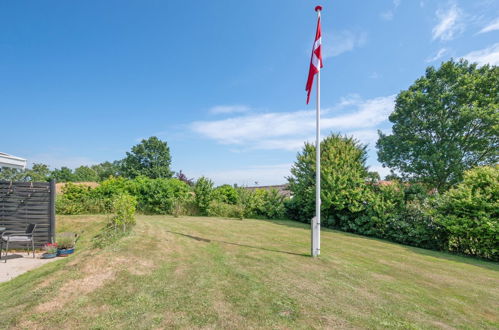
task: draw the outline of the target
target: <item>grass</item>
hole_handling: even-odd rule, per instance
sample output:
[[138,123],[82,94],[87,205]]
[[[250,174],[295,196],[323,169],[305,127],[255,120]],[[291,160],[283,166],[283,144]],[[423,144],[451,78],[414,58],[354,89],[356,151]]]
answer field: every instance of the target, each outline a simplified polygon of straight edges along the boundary
[[131,235],[104,249],[92,249],[90,240],[103,225],[106,217],[100,216],[58,217],[59,231],[76,231],[82,233],[77,254],[46,265],[0,285],[0,328],[82,328],[86,329],[129,328],[293,328],[499,328],[499,264],[430,251],[328,230],[322,232],[322,256],[317,259],[308,258],[310,233],[308,226],[288,221],[238,220],[194,217],[139,216],[137,225]]

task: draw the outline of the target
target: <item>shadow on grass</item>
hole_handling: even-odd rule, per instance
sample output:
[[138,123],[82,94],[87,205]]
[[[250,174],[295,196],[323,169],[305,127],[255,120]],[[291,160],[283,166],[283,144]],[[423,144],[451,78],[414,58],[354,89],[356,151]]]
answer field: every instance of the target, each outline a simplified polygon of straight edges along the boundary
[[178,235],[186,237],[197,241],[200,241],[208,243],[213,242],[221,243],[229,245],[233,245],[237,246],[244,247],[261,250],[271,252],[283,253],[284,254],[299,256],[305,257],[309,257],[309,255],[307,254],[303,254],[285,251],[260,247],[237,243],[218,240],[213,240],[187,234],[176,232],[170,231],[166,231],[177,235]]
[[[470,256],[464,255],[454,254],[450,252],[433,250],[407,245],[383,239],[346,232],[337,229],[321,227],[321,232],[330,232],[343,235],[361,240],[369,240],[397,246],[401,247],[411,252],[440,259],[463,263],[495,271],[499,271],[499,263],[493,261]],[[274,224],[293,228],[310,229],[310,224],[291,220],[274,220],[262,219],[261,221],[269,222]]]

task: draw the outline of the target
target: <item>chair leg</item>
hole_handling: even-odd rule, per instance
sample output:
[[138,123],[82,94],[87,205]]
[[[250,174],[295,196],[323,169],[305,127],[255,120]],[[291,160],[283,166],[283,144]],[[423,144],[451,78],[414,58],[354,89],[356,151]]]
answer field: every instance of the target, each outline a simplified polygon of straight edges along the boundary
[[7,258],[8,250],[9,243],[8,239],[6,243],[5,256],[5,263],[7,262]]
[[3,253],[3,238],[0,242],[0,261]]

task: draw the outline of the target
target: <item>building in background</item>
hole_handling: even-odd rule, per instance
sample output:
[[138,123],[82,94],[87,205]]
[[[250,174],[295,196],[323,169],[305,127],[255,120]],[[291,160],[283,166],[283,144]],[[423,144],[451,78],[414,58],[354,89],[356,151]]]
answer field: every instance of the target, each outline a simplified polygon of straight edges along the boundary
[[3,168],[9,168],[23,170],[25,169],[27,164],[27,160],[19,157],[14,156],[4,153],[0,152],[0,170]]

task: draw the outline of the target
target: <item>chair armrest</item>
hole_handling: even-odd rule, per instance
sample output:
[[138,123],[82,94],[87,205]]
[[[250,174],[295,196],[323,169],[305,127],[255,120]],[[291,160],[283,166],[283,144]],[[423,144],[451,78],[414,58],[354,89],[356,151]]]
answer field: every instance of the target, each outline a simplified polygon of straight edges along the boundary
[[23,231],[4,231],[1,236],[2,238],[5,237],[13,235],[18,236],[32,236],[32,234],[27,234]]

